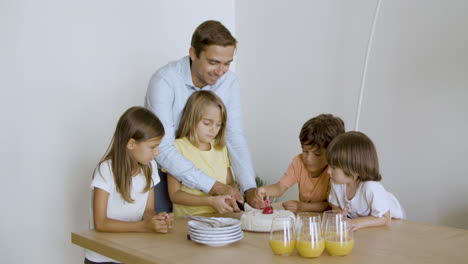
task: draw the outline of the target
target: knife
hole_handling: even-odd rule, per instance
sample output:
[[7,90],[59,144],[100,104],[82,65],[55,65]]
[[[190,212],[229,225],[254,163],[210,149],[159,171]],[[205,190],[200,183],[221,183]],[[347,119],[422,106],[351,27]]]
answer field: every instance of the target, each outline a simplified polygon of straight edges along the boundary
[[236,200],[236,202],[238,206],[241,211],[245,211],[245,208],[244,206],[245,200],[244,203],[242,203]]

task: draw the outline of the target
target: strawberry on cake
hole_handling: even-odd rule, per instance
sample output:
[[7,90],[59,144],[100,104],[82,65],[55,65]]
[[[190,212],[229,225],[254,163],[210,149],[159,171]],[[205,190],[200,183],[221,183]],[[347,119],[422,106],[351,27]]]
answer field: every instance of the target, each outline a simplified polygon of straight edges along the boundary
[[265,209],[261,210],[259,209],[255,209],[251,207],[247,204],[245,204],[245,211],[242,215],[240,221],[241,219],[241,225],[243,230],[247,231],[264,232],[270,232],[273,218],[278,217],[288,217],[295,218],[295,214],[290,211],[286,210],[273,209],[270,205],[268,198],[265,202]]

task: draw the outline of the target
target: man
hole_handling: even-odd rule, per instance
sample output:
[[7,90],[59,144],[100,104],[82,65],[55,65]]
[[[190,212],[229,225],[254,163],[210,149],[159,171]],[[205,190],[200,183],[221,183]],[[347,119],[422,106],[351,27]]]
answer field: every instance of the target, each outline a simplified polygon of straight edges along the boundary
[[[227,130],[227,145],[233,170],[246,197],[248,203],[255,207],[260,208],[264,204],[255,195],[255,175],[250,155],[242,127],[239,81],[236,75],[228,70],[232,61],[237,42],[228,30],[220,22],[209,20],[200,24],[193,34],[189,55],[177,61],[168,64],[157,71],[151,78],[145,100],[145,106],[156,114],[163,123],[166,133],[160,146],[160,153],[156,159],[159,165],[169,172],[185,185],[213,195],[220,195],[229,194],[233,198],[225,200],[225,207],[220,213],[239,211],[236,201],[243,202],[243,198],[237,189],[216,181],[195,167],[192,162],[184,158],[174,146],[175,131],[178,126],[186,102],[192,93],[198,90],[211,90],[221,98],[226,106],[228,115]],[[169,212],[173,210],[167,192],[167,175],[159,170],[161,181],[155,188],[155,197],[156,211],[160,212],[164,211]]]

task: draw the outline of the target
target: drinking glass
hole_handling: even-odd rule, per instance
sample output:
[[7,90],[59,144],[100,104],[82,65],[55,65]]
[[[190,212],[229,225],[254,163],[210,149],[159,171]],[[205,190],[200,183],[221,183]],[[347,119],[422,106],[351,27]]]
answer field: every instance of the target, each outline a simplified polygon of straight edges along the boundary
[[322,234],[325,235],[325,226],[328,218],[331,217],[335,217],[337,215],[343,215],[343,212],[340,210],[328,210],[323,212],[322,223],[321,227],[322,229]]
[[345,216],[341,214],[337,214],[334,216],[329,216],[326,221],[325,226],[325,247],[330,255],[337,256],[344,256],[349,254],[353,248],[354,244],[353,231],[351,231],[351,220]]
[[269,244],[274,254],[282,256],[287,256],[291,254],[294,250],[295,246],[295,236],[294,223],[294,219],[290,217],[276,217],[272,219],[272,224],[270,234],[270,239]]
[[324,240],[322,236],[321,227],[321,219],[320,214],[316,213],[301,213],[297,215],[296,232],[296,247],[299,253],[303,257],[310,258],[314,258],[320,256],[325,248],[325,244]]

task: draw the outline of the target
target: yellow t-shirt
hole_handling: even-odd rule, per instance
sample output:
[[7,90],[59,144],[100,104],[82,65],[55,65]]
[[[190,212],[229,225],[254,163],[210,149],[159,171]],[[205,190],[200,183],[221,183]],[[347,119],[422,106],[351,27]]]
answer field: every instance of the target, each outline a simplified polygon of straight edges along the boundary
[[[216,150],[213,146],[213,142],[211,145],[211,149],[208,151],[203,151],[192,145],[186,137],[182,138],[176,139],[174,143],[179,152],[187,159],[193,162],[193,164],[207,175],[220,182],[225,184],[227,179],[227,173],[230,166],[227,149],[226,147],[220,150]],[[211,206],[187,206],[173,203],[173,211],[176,217],[180,217],[189,214],[193,215],[207,213],[214,213],[215,211]],[[210,196],[201,191],[190,188],[182,184],[181,190],[187,193],[200,196]]]

